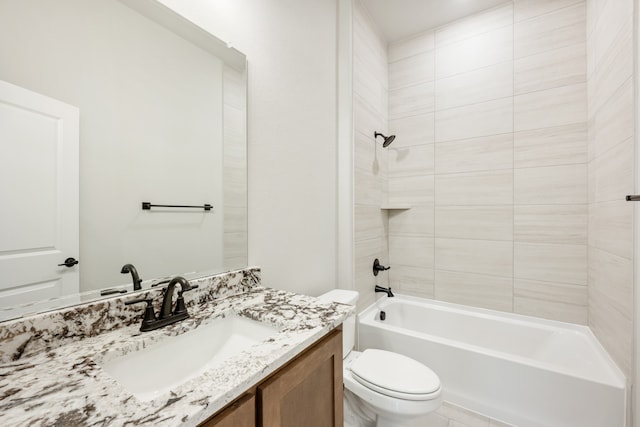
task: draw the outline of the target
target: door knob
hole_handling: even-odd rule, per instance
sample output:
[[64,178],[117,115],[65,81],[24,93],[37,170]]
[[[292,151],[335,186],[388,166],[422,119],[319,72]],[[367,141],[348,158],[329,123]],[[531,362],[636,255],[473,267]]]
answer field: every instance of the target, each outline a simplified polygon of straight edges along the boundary
[[58,266],[64,266],[70,268],[78,264],[79,262],[79,261],[72,257],[68,257],[62,264],[58,264]]

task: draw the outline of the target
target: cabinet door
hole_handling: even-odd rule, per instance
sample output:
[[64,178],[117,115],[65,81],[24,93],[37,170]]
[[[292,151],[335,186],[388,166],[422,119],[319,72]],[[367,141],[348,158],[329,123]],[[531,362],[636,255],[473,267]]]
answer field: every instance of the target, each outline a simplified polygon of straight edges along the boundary
[[325,427],[338,427],[343,425],[342,345],[342,329],[336,329],[315,345],[258,387],[257,391],[259,405],[258,426],[267,427],[299,427],[304,426]]
[[255,394],[245,394],[233,403],[229,405],[221,412],[199,425],[199,427],[255,427],[256,423],[255,398]]

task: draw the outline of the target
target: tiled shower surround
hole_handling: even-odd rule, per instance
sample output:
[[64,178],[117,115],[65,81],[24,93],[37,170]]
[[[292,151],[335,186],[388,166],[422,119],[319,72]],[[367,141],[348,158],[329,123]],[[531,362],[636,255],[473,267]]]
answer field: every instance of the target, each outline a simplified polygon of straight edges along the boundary
[[[631,371],[632,267],[631,207],[623,196],[633,191],[632,0],[516,0],[386,46],[362,7],[356,4],[354,23],[354,60],[356,288],[373,300],[372,285],[387,283],[386,273],[375,279],[370,272],[373,257],[393,266],[387,275],[393,288],[405,294],[589,325],[627,375]],[[398,135],[386,150],[373,141],[373,130]]]

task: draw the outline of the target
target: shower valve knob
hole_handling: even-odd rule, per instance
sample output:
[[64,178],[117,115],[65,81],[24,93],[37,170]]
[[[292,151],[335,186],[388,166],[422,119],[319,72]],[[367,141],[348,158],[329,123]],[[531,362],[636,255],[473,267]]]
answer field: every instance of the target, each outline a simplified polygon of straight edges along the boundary
[[373,272],[374,276],[377,276],[380,271],[385,271],[390,269],[392,267],[386,267],[380,264],[379,259],[376,258],[374,261],[373,266]]

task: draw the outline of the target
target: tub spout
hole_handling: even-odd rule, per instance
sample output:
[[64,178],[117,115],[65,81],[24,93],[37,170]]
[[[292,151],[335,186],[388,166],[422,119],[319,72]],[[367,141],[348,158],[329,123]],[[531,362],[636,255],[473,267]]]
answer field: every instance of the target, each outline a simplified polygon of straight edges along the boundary
[[375,291],[376,293],[381,292],[386,293],[388,297],[394,297],[394,295],[391,290],[391,287],[386,288],[378,285],[375,286]]

